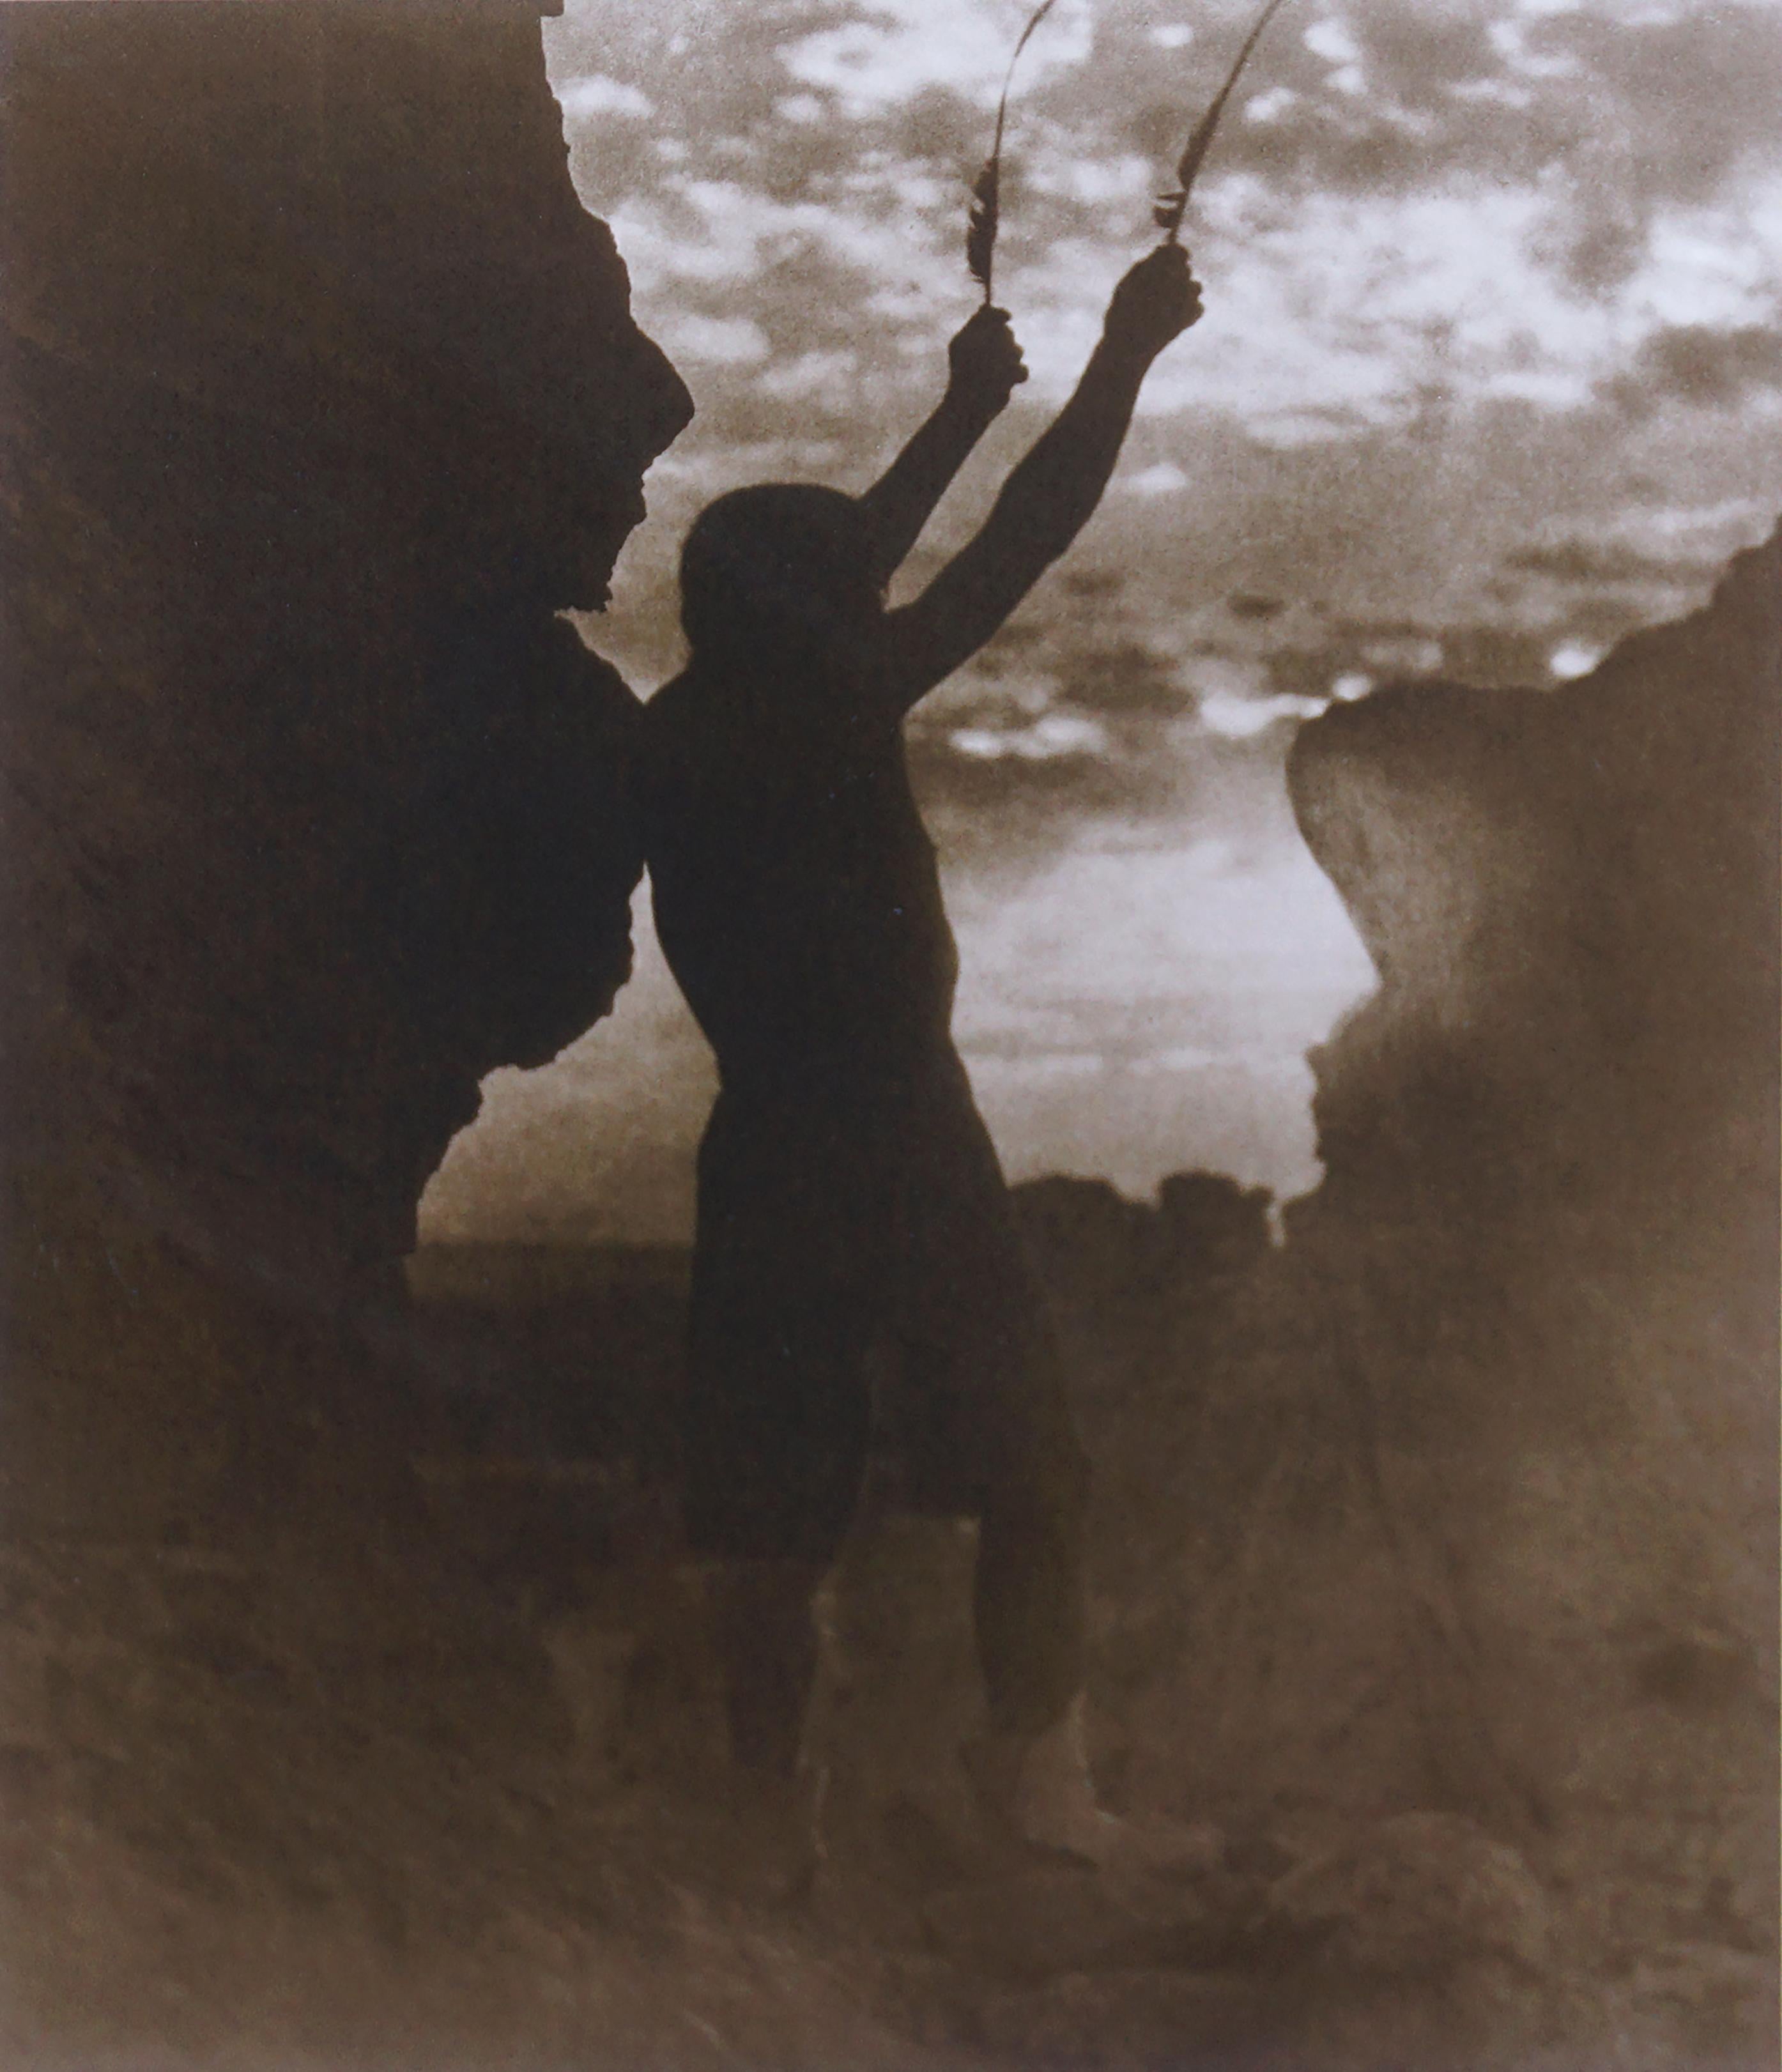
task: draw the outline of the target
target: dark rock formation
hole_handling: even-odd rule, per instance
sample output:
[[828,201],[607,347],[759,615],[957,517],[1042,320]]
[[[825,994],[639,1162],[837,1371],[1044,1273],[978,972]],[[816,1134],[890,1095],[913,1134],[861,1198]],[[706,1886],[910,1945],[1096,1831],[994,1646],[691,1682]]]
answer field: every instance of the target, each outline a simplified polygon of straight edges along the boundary
[[1407,1814],[1385,1820],[1361,1836],[1296,1867],[1268,1895],[1270,1926],[1316,1947],[1323,1961],[1349,1976],[1378,1975],[1426,1976],[1485,1958],[1508,1960],[1532,1973],[1543,1969],[1548,1956],[1549,1927],[1545,1897],[1515,1852],[1455,1814]]
[[[1782,722],[1782,542],[1739,557],[1706,609],[1624,642],[1588,680],[1559,693],[1388,690],[1306,727],[1290,769],[1301,826],[1358,919],[1381,985],[1315,1058],[1323,1185],[1287,1211],[1287,1245],[1257,1273],[1228,1357],[1174,1424],[1160,1408],[1147,1462],[1179,1509],[1171,1582],[1153,1569],[1150,1659],[1171,1639],[1175,1662],[1130,1714],[1147,1788],[1190,1807],[1319,1823],[1445,1809],[1521,1844],[1607,1943],[1747,1937],[1773,1912],[1776,1498],[1778,734]],[[1636,1866],[1674,1860],[1695,1867],[1673,1885]]]
[[1737,560],[1706,610],[1627,641],[1589,679],[1557,693],[1405,689],[1335,709],[1300,734],[1290,775],[1307,839],[1348,904],[1382,977],[1380,990],[1316,1059],[1320,1150],[1331,1175],[1313,1214],[1370,1201],[1405,1222],[1463,1219],[1477,1241],[1508,1235],[1641,1273],[1702,1272],[1754,1329],[1774,1327],[1762,1264],[1774,1259],[1776,762],[1782,737],[1782,549],[1775,541]]
[[[1450,1458],[1438,1505],[1449,1546],[1479,1534],[1467,1620],[1506,1681],[1495,1729],[1526,1772],[1549,1774],[1569,1736],[1533,1694],[1571,1639],[1617,1633],[1624,1659],[1572,1671],[1545,1701],[1576,1708],[1579,1679],[1599,1671],[1632,1695],[1644,1662],[1669,1646],[1743,1659],[1751,1695],[1773,1677],[1778,977],[1775,923],[1782,712],[1782,536],[1736,560],[1705,610],[1627,641],[1587,680],[1561,693],[1391,693],[1306,730],[1291,769],[1297,808],[1315,851],[1348,902],[1382,975],[1381,988],[1315,1059],[1324,1186],[1291,1222],[1292,1244],[1319,1262],[1338,1356],[1369,1399],[1384,1455]],[[1533,1684],[1509,1699],[1519,1658]]]
[[536,3],[491,0],[450,7],[267,0],[262,4],[7,9],[0,34],[7,112],[4,210],[6,1013],[1,1062],[11,1264],[3,1438],[9,1519],[80,1529],[188,1523],[261,1456],[284,1483],[315,1435],[375,1424],[376,1367],[350,1313],[409,1245],[418,1193],[495,1064],[541,1061],[603,1013],[628,969],[627,900],[640,866],[622,798],[631,694],[554,614],[602,602],[614,556],[642,511],[641,475],[690,412],[681,382],[629,317],[626,273],[606,229],[579,208],[543,65]]
[[1106,1182],[1056,1174],[1023,1183],[1013,1190],[1017,1220],[1061,1334],[1080,1413],[1099,1429],[1128,1416],[1148,1420],[1157,1389],[1179,1390],[1203,1342],[1224,1332],[1233,1297],[1269,1249],[1270,1195],[1265,1187],[1246,1187],[1226,1175],[1198,1171],[1168,1175],[1160,1184],[1155,1206],[1129,1200]]

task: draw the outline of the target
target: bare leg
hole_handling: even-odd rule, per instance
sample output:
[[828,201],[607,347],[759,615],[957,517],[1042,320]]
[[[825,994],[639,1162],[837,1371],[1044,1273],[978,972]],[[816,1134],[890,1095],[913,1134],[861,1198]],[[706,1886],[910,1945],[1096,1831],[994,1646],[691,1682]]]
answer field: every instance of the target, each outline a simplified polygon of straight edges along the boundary
[[1051,1472],[1015,1489],[992,1490],[983,1511],[974,1583],[974,1622],[994,1732],[1031,1737],[1062,1718],[1084,1679],[1083,1562],[1088,1473],[1073,1441],[1048,1464]]
[[1097,1860],[1106,1860],[1118,1846],[1120,1824],[1102,1812],[1097,1801],[1084,1742],[1083,1557],[1088,1474],[1072,1440],[1046,1449],[1047,1472],[1012,1490],[994,1490],[983,1513],[974,1595],[979,1651],[989,1701],[991,1733],[967,1755],[968,1766],[990,1811],[1023,1840]]
[[797,1770],[804,1727],[817,1663],[817,1642],[811,1605],[825,1571],[821,1566],[793,1559],[755,1559],[715,1564],[707,1577],[716,1640],[724,1680],[732,1756],[740,1767],[788,1781]]
[[1087,1477],[1065,1470],[1072,1453],[1062,1449],[1035,1494],[1025,1490],[1019,1501],[994,1493],[983,1519],[976,1589],[979,1646],[990,1704],[991,1733],[965,1754],[968,1767],[992,1816],[1022,1840],[1117,1869],[1163,1871],[1175,1876],[1205,1872],[1220,1861],[1224,1844],[1216,1829],[1151,1819],[1141,1832],[1101,1810],[1088,1759],[1081,1571]]
[[724,1791],[728,1826],[725,1854],[714,1866],[736,1896],[755,1904],[796,1904],[809,1892],[822,1856],[821,1829],[824,1774],[800,1762],[804,1729],[819,1655],[811,1602],[825,1568],[792,1559],[760,1558],[714,1563],[706,1575],[715,1643],[723,1676],[732,1765]]

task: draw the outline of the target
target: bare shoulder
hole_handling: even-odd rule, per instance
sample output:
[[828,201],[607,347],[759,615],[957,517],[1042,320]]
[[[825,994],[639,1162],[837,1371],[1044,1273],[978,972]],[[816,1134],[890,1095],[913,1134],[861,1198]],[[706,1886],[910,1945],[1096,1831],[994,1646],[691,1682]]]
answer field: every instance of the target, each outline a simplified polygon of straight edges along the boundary
[[694,800],[709,797],[714,775],[720,775],[735,754],[724,722],[723,701],[714,696],[714,686],[690,668],[659,689],[641,708],[638,754],[645,794],[659,812],[677,820],[692,808]]

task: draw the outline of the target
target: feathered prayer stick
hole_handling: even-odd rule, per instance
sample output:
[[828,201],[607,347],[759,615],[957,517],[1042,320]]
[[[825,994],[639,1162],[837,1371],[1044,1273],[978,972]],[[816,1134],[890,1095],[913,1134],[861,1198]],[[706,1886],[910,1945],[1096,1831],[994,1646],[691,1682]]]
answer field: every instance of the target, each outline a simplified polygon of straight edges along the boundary
[[1009,94],[1017,63],[1026,45],[1055,3],[1055,0],[1043,0],[1029,19],[1016,45],[1006,75],[998,108],[992,151],[973,182],[965,245],[967,263],[972,278],[982,285],[985,306],[991,302],[994,248],[998,228],[1000,162]]
[[1166,233],[1165,242],[1177,243],[1189,195],[1195,179],[1207,154],[1225,105],[1253,48],[1282,0],[1267,0],[1218,94],[1191,134],[1177,169],[1178,189],[1159,197],[1153,212],[1154,224]]

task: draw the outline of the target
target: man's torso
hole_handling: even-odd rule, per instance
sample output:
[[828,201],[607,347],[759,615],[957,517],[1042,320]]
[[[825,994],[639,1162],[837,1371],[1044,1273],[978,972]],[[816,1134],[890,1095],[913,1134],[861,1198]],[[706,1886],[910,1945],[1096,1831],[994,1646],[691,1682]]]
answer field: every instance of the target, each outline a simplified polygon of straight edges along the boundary
[[949,1026],[958,960],[943,904],[936,856],[911,791],[899,727],[887,710],[805,724],[792,700],[755,699],[693,668],[657,696],[644,715],[646,838],[657,929],[670,965],[715,1052],[726,1087],[847,1084],[890,1095],[900,1079],[951,1053]]

